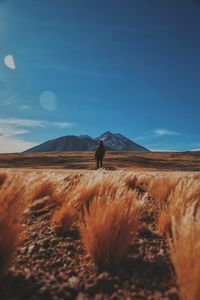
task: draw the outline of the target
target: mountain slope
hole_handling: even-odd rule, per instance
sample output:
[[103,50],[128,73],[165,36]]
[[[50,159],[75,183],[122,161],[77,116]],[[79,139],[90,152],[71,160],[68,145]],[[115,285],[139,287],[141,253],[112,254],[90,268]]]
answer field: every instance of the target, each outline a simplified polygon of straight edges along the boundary
[[137,144],[120,134],[113,134],[108,131],[98,137],[94,139],[87,135],[75,136],[72,135],[60,137],[43,143],[37,146],[32,148],[25,151],[26,153],[41,152],[64,151],[94,151],[97,145],[98,140],[103,140],[105,146],[107,150],[114,151],[149,151],[149,150],[140,145]]
[[149,150],[142,146],[137,144],[131,140],[120,134],[114,134],[108,131],[104,133],[99,137],[95,139],[98,140],[100,139],[103,140],[105,146],[109,147],[110,148],[115,151],[149,151]]

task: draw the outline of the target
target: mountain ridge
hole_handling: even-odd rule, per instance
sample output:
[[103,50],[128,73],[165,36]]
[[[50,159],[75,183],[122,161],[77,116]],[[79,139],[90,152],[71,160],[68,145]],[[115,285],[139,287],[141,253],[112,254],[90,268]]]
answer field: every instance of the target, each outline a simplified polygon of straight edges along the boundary
[[105,146],[107,151],[149,151],[148,149],[136,143],[135,142],[119,133],[115,134],[110,132],[111,131],[107,131],[95,138],[88,135],[78,135],[80,136],[72,135],[68,135],[49,140],[34,147],[26,150],[24,153],[42,152],[65,151],[95,151],[98,141],[99,140],[103,140]]

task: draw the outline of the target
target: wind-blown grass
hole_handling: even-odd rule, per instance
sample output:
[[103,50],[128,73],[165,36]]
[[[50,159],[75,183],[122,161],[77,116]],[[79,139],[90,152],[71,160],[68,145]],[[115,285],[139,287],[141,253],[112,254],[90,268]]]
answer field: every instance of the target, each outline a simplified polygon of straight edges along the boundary
[[186,211],[185,215],[181,216],[178,220],[173,219],[172,226],[172,238],[169,238],[169,242],[171,258],[174,266],[180,293],[181,300],[198,300],[200,295],[200,268],[199,264],[200,258],[200,239],[199,241],[200,233],[200,210],[195,212],[196,209],[194,205]]
[[2,172],[1,174],[0,172],[0,187],[3,185],[6,180],[7,176],[6,173]]
[[99,195],[95,197],[88,210],[86,210],[83,219],[83,221],[80,225],[80,232],[85,248],[97,266],[105,268],[110,268],[118,266],[126,256],[130,245],[133,241],[139,226],[139,215],[140,217],[139,209],[133,196],[129,194],[124,198],[117,198],[117,196],[113,199],[108,199],[108,201],[102,201]]
[[4,272],[10,264],[12,257],[16,249],[20,242],[22,235],[22,229],[21,225],[22,223],[22,210],[23,212],[22,204],[24,189],[23,185],[19,179],[15,178],[14,179],[8,180],[3,186],[1,190],[0,201],[0,273]]
[[[133,243],[140,225],[144,220],[143,215],[153,215],[151,228],[156,229],[167,238],[180,292],[181,300],[197,300],[199,293],[200,275],[199,260],[200,256],[199,252],[200,218],[199,208],[200,198],[200,175],[191,173],[148,173],[136,173],[124,171],[109,171],[101,170],[94,172],[90,172],[82,174],[59,174],[55,172],[37,171],[30,173],[23,173],[18,179],[8,171],[0,173],[0,272],[5,271],[9,265],[16,248],[21,240],[21,235],[22,212],[28,207],[32,214],[47,212],[51,218],[50,225],[56,232],[66,234],[72,227],[80,233],[85,249],[95,264],[103,268],[116,268],[126,259],[129,247]],[[26,175],[26,180],[22,179]],[[146,221],[145,226],[149,226]]]

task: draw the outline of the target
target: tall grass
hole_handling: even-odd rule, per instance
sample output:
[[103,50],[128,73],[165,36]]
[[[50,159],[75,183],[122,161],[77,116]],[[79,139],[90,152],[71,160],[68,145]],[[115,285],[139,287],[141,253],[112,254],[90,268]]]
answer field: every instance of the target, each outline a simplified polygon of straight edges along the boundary
[[59,174],[55,172],[49,173],[39,171],[25,174],[26,180],[11,176],[8,171],[0,173],[0,271],[3,272],[8,266],[15,250],[21,239],[22,212],[27,206],[31,206],[32,210],[41,209],[52,212],[51,226],[57,233],[67,233],[73,225],[79,231],[86,251],[97,265],[104,268],[110,268],[118,266],[127,256],[129,246],[133,241],[140,224],[144,220],[141,216],[144,211],[154,215],[157,223],[157,227],[160,232],[168,237],[170,251],[175,270],[182,300],[198,300],[200,280],[199,279],[200,270],[198,263],[200,256],[199,250],[200,220],[199,206],[200,202],[200,174],[184,173],[146,174],[123,171],[109,171],[102,170],[94,172],[82,174]]
[[121,262],[126,255],[129,246],[139,226],[139,207],[143,202],[136,201],[136,193],[127,186],[127,173],[122,171],[114,172],[100,170],[89,174],[85,174],[72,188],[66,192],[63,198],[63,203],[59,209],[54,213],[51,221],[51,225],[55,231],[65,233],[74,225],[79,228],[85,248],[97,265],[107,267],[114,266]]
[[97,266],[104,268],[113,268],[120,264],[126,256],[130,245],[137,232],[139,224],[139,208],[136,204],[133,195],[127,194],[125,198],[120,198],[108,199],[108,201],[102,201],[99,195],[92,202],[88,210],[85,211],[83,221],[80,225],[80,232],[86,250]]
[[17,246],[18,246],[22,236],[22,226],[21,228],[22,220],[22,213],[23,209],[22,204],[24,188],[19,178],[11,178],[5,183],[1,189],[0,200],[0,273],[4,272],[10,264],[11,260]]
[[0,172],[0,187],[3,185],[6,180],[7,176],[6,173],[2,172],[1,174]]
[[56,188],[56,183],[52,180],[43,180],[45,181],[37,182],[37,185],[34,185],[32,192],[32,199],[34,202],[34,200],[43,198],[47,196],[51,196],[54,192]]
[[[62,194],[62,198],[61,205],[58,209],[53,216],[52,221],[52,226],[54,227],[55,220],[59,228],[63,222],[64,215],[68,216],[73,214],[69,213],[66,211],[75,211],[74,221],[80,221],[83,215],[86,208],[88,208],[97,194],[105,198],[103,199],[113,198],[115,193],[118,192],[119,195],[121,191],[124,192],[125,186],[124,179],[126,173],[121,171],[114,174],[111,172],[107,172],[100,170],[93,173],[87,174],[75,180],[72,185],[68,185],[65,190]],[[60,226],[59,223],[59,218],[60,220]],[[128,188],[125,189],[128,191]]]
[[[158,213],[157,225],[158,229],[162,234],[166,234],[171,231],[172,219],[176,218],[177,221],[181,216],[185,214],[186,210],[192,206],[200,197],[200,184],[198,175],[188,174],[180,176],[176,174],[170,176],[168,175],[163,176],[166,180],[161,185],[161,195],[164,196],[159,198],[158,205],[157,203],[159,214]],[[162,188],[165,184],[166,186]]]
[[75,221],[75,218],[76,214],[75,210],[71,204],[67,202],[62,205],[60,209],[56,210],[53,215],[51,221],[51,226],[54,231],[58,234],[64,235],[65,234],[70,230],[72,226]]
[[174,266],[177,278],[177,282],[179,287],[180,296],[181,300],[199,300],[200,294],[200,264],[199,266],[200,258],[200,239],[199,241],[200,233],[200,209],[197,210],[193,204],[179,220],[173,219],[172,226],[172,238],[169,238],[169,242],[171,258]]

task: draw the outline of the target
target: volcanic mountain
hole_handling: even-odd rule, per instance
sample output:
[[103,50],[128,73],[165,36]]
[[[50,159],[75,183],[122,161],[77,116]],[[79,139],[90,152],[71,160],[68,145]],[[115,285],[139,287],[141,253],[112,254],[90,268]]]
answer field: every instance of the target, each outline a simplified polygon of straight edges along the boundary
[[108,131],[96,138],[93,138],[87,135],[82,135],[78,136],[70,135],[61,137],[51,140],[45,142],[39,145],[25,151],[26,153],[41,152],[64,151],[94,151],[96,147],[99,140],[103,140],[105,146],[107,150],[112,151],[150,151],[142,146],[137,144],[131,140],[120,134],[114,134]]

